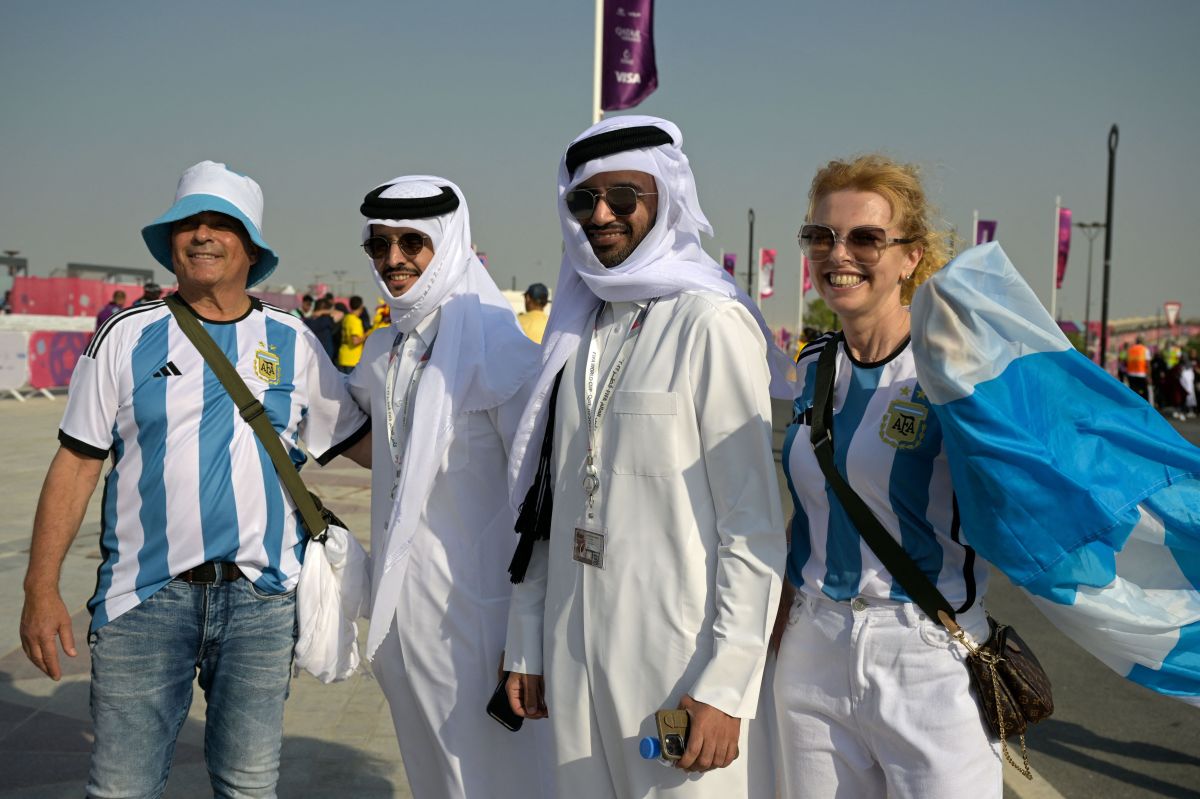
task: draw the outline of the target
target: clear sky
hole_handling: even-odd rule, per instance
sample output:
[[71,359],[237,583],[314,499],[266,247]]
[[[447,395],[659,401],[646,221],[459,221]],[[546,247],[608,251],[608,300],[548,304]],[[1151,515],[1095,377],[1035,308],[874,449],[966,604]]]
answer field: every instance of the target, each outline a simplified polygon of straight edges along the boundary
[[[358,205],[367,189],[393,176],[412,173],[440,174],[462,185],[470,205],[474,235],[501,287],[556,280],[560,248],[554,193],[556,166],[567,142],[590,123],[593,4],[588,0],[444,0],[440,2],[268,0],[207,2],[6,0],[0,8],[0,249],[17,249],[42,276],[70,261],[137,266],[153,264],[137,231],[169,206],[181,170],[202,158],[224,161],[260,181],[266,196],[264,234],[283,260],[271,283],[301,285],[345,269],[344,287],[366,291],[369,279],[358,242]],[[1184,317],[1200,316],[1197,258],[1200,116],[1200,4],[1191,0],[1063,0],[848,2],[658,0],[655,23],[660,89],[635,111],[667,117],[681,126],[705,210],[717,231],[709,252],[734,251],[745,268],[748,207],[756,211],[755,245],[779,249],[778,294],[764,304],[770,321],[786,324],[795,317],[799,255],[795,240],[813,171],[827,160],[876,149],[921,165],[945,223],[969,237],[972,209],[999,222],[998,240],[1048,305],[1056,194],[1081,221],[1104,220],[1108,126],[1119,124],[1110,316],[1152,315],[1166,299],[1182,300]],[[1064,318],[1083,320],[1088,241],[1076,232],[1060,307]],[[1092,319],[1098,318],[1103,242],[1096,240]]]

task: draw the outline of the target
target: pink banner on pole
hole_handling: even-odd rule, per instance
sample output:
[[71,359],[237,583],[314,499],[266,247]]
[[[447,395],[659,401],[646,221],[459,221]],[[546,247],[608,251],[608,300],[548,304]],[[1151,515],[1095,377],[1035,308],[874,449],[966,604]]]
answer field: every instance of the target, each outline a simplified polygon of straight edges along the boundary
[[658,87],[653,38],[653,0],[605,0],[604,5],[602,35],[603,41],[601,81],[601,108],[605,111],[621,110],[636,106]]
[[1069,208],[1061,208],[1059,212],[1059,225],[1058,248],[1056,279],[1056,287],[1061,289],[1065,275],[1070,247],[1072,224],[1071,225],[1072,213]]
[[976,239],[975,244],[977,245],[994,241],[998,222],[995,220],[979,220],[976,229]]
[[736,254],[732,253],[725,253],[723,256],[723,262],[722,266],[727,273],[732,276],[735,274],[736,264]]
[[759,264],[760,266],[760,274],[759,293],[762,298],[768,298],[774,294],[774,284],[775,262],[777,253],[777,249],[768,249],[764,248],[760,250]]
[[807,256],[802,256],[802,294],[807,292],[813,288],[810,271],[810,264]]

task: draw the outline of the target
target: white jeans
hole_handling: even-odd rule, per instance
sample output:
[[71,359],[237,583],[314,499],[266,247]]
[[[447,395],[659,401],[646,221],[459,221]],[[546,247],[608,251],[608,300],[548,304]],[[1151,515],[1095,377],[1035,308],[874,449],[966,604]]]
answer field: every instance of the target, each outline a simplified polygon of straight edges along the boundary
[[[782,642],[773,685],[779,741],[775,755],[781,796],[791,799],[870,799],[874,797],[925,799],[999,799],[1002,795],[1002,760],[984,725],[974,694],[970,690],[964,650],[938,623],[928,620],[915,605],[858,598],[847,604],[798,592]],[[987,619],[979,604],[957,618],[960,625],[980,643],[987,637]]]

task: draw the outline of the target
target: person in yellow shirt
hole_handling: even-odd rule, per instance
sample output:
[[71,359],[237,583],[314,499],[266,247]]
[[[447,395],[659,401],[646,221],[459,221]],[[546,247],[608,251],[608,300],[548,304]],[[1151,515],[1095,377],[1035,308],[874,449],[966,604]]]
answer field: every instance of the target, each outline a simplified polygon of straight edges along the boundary
[[535,283],[530,285],[524,295],[525,312],[518,315],[518,322],[525,335],[535,342],[540,344],[547,324],[548,314],[545,308],[549,301],[549,291],[543,283]]
[[361,312],[363,301],[361,297],[356,295],[351,297],[349,302],[350,312],[344,315],[341,324],[341,334],[337,360],[337,366],[344,373],[350,373],[357,364],[362,355],[363,343],[366,338]]

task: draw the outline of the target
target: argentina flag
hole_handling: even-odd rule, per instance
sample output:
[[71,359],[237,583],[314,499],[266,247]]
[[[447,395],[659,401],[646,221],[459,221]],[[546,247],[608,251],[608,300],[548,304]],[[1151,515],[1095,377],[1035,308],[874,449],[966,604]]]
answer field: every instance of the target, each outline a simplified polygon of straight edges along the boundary
[[918,378],[941,424],[966,540],[1028,594],[1043,613],[1062,631],[1118,673],[1153,690],[1200,706],[1200,450],[1185,441],[1152,407],[1073,348],[996,242],[966,250],[919,288],[912,304],[912,338]]

